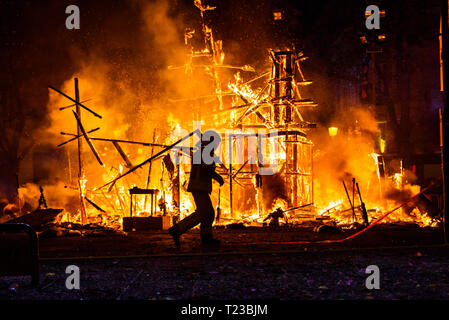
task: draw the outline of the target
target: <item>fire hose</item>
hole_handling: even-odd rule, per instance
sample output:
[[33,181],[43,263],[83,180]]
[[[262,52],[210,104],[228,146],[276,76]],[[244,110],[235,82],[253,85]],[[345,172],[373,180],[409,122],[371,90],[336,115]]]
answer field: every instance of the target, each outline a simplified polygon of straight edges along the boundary
[[[388,216],[406,205],[425,192],[433,186],[439,178],[431,183],[417,194],[412,197],[406,201],[394,208],[388,211],[382,216],[367,226],[355,233],[344,238],[340,239],[325,240],[313,241],[276,241],[255,242],[239,243],[242,245],[280,245],[303,244],[313,244],[336,243],[341,243],[350,239],[357,237],[367,231],[373,227],[378,224]],[[229,243],[223,245],[235,245],[235,243]]]

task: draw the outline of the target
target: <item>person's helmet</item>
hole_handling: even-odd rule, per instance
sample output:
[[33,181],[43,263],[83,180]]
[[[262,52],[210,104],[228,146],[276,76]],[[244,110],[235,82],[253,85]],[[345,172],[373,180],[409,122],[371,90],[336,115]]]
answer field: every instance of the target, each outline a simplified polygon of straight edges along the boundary
[[209,131],[206,131],[201,135],[201,139],[194,145],[198,148],[203,148],[215,141],[215,135],[216,137],[217,135],[219,140],[220,138],[214,131],[214,134],[206,134],[208,135],[204,134]]

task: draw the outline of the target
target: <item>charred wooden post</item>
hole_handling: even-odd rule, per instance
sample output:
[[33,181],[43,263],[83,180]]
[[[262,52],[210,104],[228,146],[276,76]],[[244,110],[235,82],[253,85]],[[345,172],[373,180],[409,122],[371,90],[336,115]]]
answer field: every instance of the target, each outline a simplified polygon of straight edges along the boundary
[[116,149],[122,158],[125,162],[127,167],[130,168],[132,167],[132,164],[128,157],[121,147],[118,142],[114,141],[112,141],[113,144]]
[[[286,75],[285,80],[286,78],[285,89],[285,96],[288,98],[293,98],[292,91],[293,70],[292,61],[292,52],[288,52],[285,58],[285,69]],[[292,121],[292,106],[289,104],[286,105],[285,114],[285,123],[291,123]]]
[[180,173],[180,162],[179,160],[176,167],[177,169],[176,176],[174,182],[173,190],[174,194],[174,200],[176,203],[176,204],[178,211],[178,216],[180,216],[181,212],[181,192]]
[[[303,156],[302,151],[302,145],[300,145],[295,141],[298,141],[298,137],[294,134],[291,139],[294,139],[295,143],[288,143],[287,141],[287,147],[288,145],[289,149],[294,149],[290,152],[292,152],[292,171],[295,172],[299,173],[304,168],[300,168],[299,164],[298,153],[298,147],[300,147],[301,151],[301,157]],[[300,188],[298,187],[299,182],[296,176],[292,176],[294,181],[293,180],[292,187],[292,195],[296,195],[298,194]],[[298,205],[298,198],[299,197],[295,196],[293,198],[292,204],[294,207]]]
[[[360,205],[362,212],[362,217],[364,221],[364,225],[367,226],[369,225],[369,221],[367,212],[365,204],[362,199],[362,198],[359,187],[358,183],[356,183],[357,189],[357,191],[359,195],[360,203],[362,205]],[[354,204],[355,206],[355,203]]]
[[349,202],[352,210],[353,218],[355,217],[355,209],[353,203],[352,204],[351,199],[346,186],[344,180],[342,181],[347,197]]
[[[84,186],[83,182],[84,176],[83,163],[82,154],[83,146],[82,139],[78,139],[78,181],[80,200],[81,221],[82,225],[87,223],[87,217],[85,208],[84,197]],[[79,93],[78,78],[75,78],[75,95],[76,113],[81,120],[81,109],[79,104],[80,100]],[[81,129],[77,121],[77,135],[82,136]]]
[[279,124],[280,120],[280,107],[279,100],[280,102],[281,80],[281,62],[278,60],[276,54],[274,57],[274,101],[275,99],[274,108],[274,122],[275,124]]
[[283,103],[283,101],[293,100],[295,95],[293,91],[294,70],[295,65],[294,52],[289,50],[283,51],[276,51],[272,53],[272,57],[274,73],[272,80],[274,83],[274,95],[273,99],[274,103],[274,121],[275,125],[279,125],[281,120],[281,109],[284,105],[285,108],[283,121],[287,124],[292,122],[292,114],[293,112],[291,103]]
[[85,197],[85,200],[94,207],[94,208],[103,213],[106,213],[106,211],[100,207],[95,203],[91,200],[89,198]]
[[98,153],[95,148],[87,134],[82,124],[81,120],[76,112],[73,112],[74,115],[76,119],[78,126],[82,133],[82,134],[86,141],[89,147],[93,153],[100,165],[103,166],[103,164],[100,158]]
[[[69,96],[63,92],[57,89],[52,86],[49,86],[49,88],[65,97],[66,98],[75,103],[75,105],[77,104],[81,107],[89,112],[95,116],[101,119],[102,119],[102,116],[98,114],[89,108],[85,106],[82,102],[78,101],[77,101]],[[76,77],[75,79],[77,79]]]
[[[355,198],[354,200],[355,194],[355,178],[352,178],[352,202],[354,207],[355,205]],[[352,217],[354,223],[356,220],[355,215],[355,211],[353,211],[353,215]]]
[[[148,189],[150,184],[151,178],[152,166],[152,162],[150,162],[148,170],[147,180],[146,183],[146,189]],[[153,136],[152,141],[154,144],[156,137],[156,129],[153,130]],[[146,210],[147,198],[148,198],[146,194],[145,196],[144,203],[144,210]],[[154,152],[154,147],[152,147],[151,150],[151,156],[153,156]]]

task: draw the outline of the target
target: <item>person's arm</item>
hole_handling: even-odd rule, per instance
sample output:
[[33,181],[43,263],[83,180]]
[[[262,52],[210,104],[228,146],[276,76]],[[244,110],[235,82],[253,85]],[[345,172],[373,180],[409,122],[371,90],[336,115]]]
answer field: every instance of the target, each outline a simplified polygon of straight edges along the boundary
[[215,165],[204,165],[205,170],[207,170],[209,177],[210,177],[215,180],[220,184],[220,186],[224,184],[224,180],[223,179],[215,170]]
[[224,181],[222,177],[214,170],[212,173],[212,178],[217,181],[220,185],[221,187],[224,183]]

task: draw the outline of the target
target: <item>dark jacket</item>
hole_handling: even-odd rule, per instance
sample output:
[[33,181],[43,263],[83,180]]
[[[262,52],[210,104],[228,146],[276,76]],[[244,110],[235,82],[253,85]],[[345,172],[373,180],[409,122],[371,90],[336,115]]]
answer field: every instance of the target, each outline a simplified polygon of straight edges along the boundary
[[191,169],[187,191],[192,192],[206,192],[210,194],[212,190],[212,179],[217,175],[218,175],[215,171],[215,165],[197,164],[192,164]]

